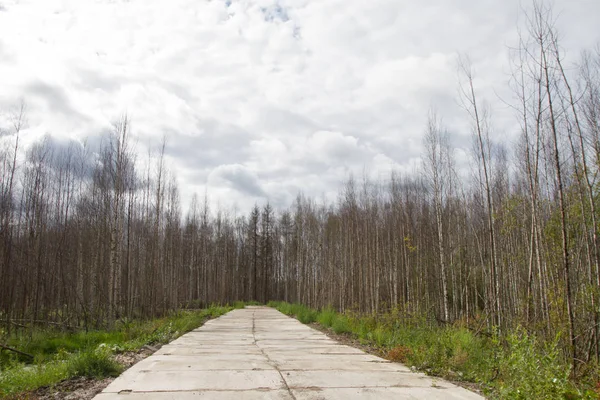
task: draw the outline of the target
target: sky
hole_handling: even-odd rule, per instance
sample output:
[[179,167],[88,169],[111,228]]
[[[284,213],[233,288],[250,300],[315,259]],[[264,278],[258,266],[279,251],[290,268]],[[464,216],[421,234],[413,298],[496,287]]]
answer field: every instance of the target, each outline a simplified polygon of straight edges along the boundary
[[[387,177],[392,169],[411,174],[419,163],[427,114],[433,107],[452,134],[459,165],[466,166],[471,142],[467,116],[458,103],[457,54],[467,54],[472,61],[478,95],[492,109],[494,140],[510,142],[519,132],[507,103],[512,97],[506,85],[510,77],[509,48],[518,42],[518,27],[524,25],[523,9],[529,8],[529,1],[499,0],[0,0],[0,118],[22,100],[28,105],[28,124],[23,136],[26,143],[49,133],[58,140],[99,138],[124,112],[130,117],[135,148],[142,155],[158,147],[165,136],[167,164],[177,177],[184,207],[194,193],[207,193],[213,204],[245,210],[253,204],[268,201],[278,208],[288,207],[300,191],[311,197],[332,199],[349,174]],[[562,46],[572,64],[584,48],[591,48],[600,41],[600,0],[554,0]]]

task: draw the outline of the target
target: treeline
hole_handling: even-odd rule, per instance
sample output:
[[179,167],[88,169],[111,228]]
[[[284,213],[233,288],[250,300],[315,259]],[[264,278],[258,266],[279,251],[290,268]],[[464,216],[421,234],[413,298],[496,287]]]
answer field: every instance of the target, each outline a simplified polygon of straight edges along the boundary
[[275,212],[270,205],[257,206],[245,217],[209,208],[208,201],[195,198],[183,216],[177,184],[164,165],[164,144],[157,155],[141,163],[131,144],[129,120],[123,118],[98,150],[76,143],[58,149],[48,137],[27,149],[25,158],[19,162],[19,142],[25,116],[23,109],[15,114],[3,139],[0,159],[0,318],[5,330],[48,324],[87,328],[113,324],[117,319],[154,316],[178,307],[238,300],[281,300],[371,313],[396,308],[400,317],[423,317],[434,323],[461,323],[477,329],[508,331],[519,324],[550,340],[560,334],[562,348],[574,364],[600,358],[600,247],[597,179],[600,167],[600,49],[584,54],[576,68],[567,69],[549,9],[536,4],[518,47],[512,51],[513,110],[520,125],[520,139],[511,149],[493,140],[493,122],[478,95],[476,78],[467,58],[460,58],[461,100],[473,131],[472,174],[456,171],[453,143],[441,120],[432,112],[426,127],[421,172],[411,175],[394,174],[387,180],[375,182],[366,177],[349,179],[333,204],[320,204],[300,194],[290,209]]

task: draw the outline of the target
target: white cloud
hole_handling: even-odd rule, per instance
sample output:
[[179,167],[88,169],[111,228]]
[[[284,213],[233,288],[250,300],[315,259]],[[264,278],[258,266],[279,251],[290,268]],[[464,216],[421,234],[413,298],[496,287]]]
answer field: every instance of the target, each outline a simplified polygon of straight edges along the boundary
[[[149,142],[157,145],[163,135],[168,136],[168,157],[178,174],[185,204],[193,192],[209,188],[212,200],[225,204],[237,203],[243,209],[263,196],[282,206],[293,200],[298,190],[314,196],[335,192],[341,180],[351,172],[360,175],[363,170],[387,171],[394,166],[410,171],[421,150],[421,139],[428,108],[434,105],[452,129],[462,135],[459,144],[467,143],[463,113],[454,100],[457,94],[455,53],[469,53],[477,70],[477,83],[482,98],[491,103],[501,136],[511,138],[510,112],[497,98],[507,80],[507,45],[515,43],[521,1],[431,0],[425,3],[405,0],[153,0],[13,0],[0,2],[0,107],[23,98],[31,105],[29,119],[32,132],[80,137],[110,128],[110,122],[126,111],[132,118],[140,152]],[[600,15],[600,3],[596,0],[555,0],[564,47],[576,58],[581,48],[592,46],[598,39],[596,15]]]

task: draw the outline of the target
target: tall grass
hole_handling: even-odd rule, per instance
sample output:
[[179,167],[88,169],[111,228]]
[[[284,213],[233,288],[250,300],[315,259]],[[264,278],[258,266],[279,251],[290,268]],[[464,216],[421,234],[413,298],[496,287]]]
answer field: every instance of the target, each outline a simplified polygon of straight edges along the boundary
[[0,397],[54,384],[68,378],[82,376],[93,378],[101,378],[118,375],[123,367],[114,361],[113,354],[128,351],[137,351],[145,345],[153,345],[167,343],[201,325],[205,320],[220,316],[234,308],[242,308],[246,304],[238,302],[231,306],[214,306],[201,310],[175,312],[164,318],[146,321],[120,321],[113,331],[96,331],[69,333],[49,330],[38,330],[25,335],[11,336],[7,341],[7,345],[34,356],[34,361],[25,359],[13,353],[2,352],[0,359]]
[[372,315],[360,315],[356,313],[339,313],[329,307],[316,311],[302,305],[271,301],[268,305],[290,316],[295,316],[302,322],[301,316],[311,315],[311,322],[315,321],[339,334],[346,333],[362,342],[379,348],[390,360],[401,362],[414,369],[453,380],[476,383],[491,399],[599,399],[594,387],[569,380],[570,367],[560,356],[556,343],[542,344],[532,335],[520,328],[502,337],[479,335],[460,325],[439,326],[418,318],[403,315],[396,310],[386,314]]

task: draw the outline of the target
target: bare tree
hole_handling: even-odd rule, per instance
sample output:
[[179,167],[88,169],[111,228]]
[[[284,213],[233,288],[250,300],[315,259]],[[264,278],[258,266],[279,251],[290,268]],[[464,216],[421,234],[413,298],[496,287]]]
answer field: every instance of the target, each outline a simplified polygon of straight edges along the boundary
[[442,290],[442,308],[444,321],[449,322],[450,320],[448,286],[448,269],[446,261],[444,211],[448,199],[449,191],[448,185],[451,180],[451,159],[452,157],[447,132],[442,128],[441,123],[434,111],[431,111],[428,119],[428,123],[424,141],[426,155],[424,159],[424,169],[433,198],[437,231],[437,239],[438,255],[440,271],[439,271]]

